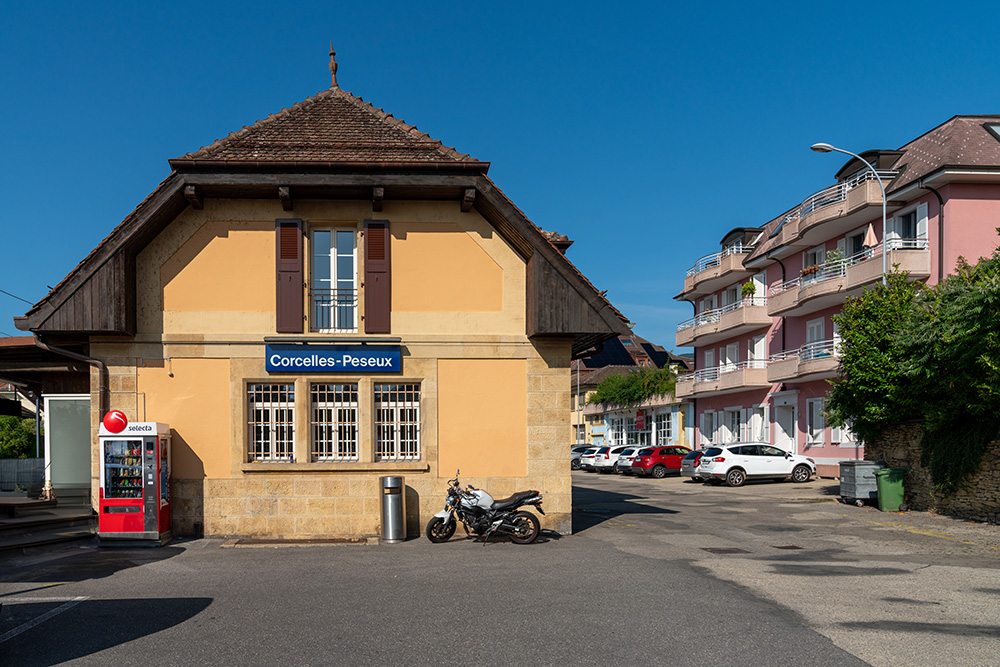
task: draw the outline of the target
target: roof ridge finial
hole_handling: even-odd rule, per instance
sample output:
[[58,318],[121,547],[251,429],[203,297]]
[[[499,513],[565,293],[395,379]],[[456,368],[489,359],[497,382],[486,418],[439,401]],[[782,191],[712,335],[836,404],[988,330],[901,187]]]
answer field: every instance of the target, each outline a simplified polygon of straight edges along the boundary
[[338,88],[337,77],[336,77],[338,66],[335,60],[335,56],[336,54],[333,48],[332,40],[331,40],[329,53],[330,57],[330,61],[329,68],[331,73],[332,79],[332,83],[331,88]]

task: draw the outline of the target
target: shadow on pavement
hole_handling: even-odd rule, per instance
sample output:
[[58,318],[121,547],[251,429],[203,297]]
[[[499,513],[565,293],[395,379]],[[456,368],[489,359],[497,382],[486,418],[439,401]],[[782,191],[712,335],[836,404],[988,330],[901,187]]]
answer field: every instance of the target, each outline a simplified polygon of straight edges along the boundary
[[[96,653],[164,630],[189,620],[207,608],[214,598],[137,598],[113,600],[82,600],[59,614],[57,603],[31,602],[3,605],[2,628],[9,638],[0,647],[0,663],[29,667],[59,664]],[[6,662],[5,656],[17,658],[12,662]],[[25,631],[10,636],[25,627]]]
[[[92,548],[73,553],[64,557],[38,564],[28,564],[18,567],[3,566],[0,581],[7,583],[29,583],[50,584],[54,582],[67,583],[107,577],[123,570],[169,559],[183,552],[183,548],[167,546],[155,548]],[[13,595],[24,594],[23,588],[21,592]],[[0,604],[4,596],[0,595]]]
[[644,499],[644,497],[634,494],[608,491],[582,487],[574,484],[572,492],[573,501],[572,532],[576,534],[610,519],[623,515],[634,514],[677,514],[677,511],[635,502],[634,499]]

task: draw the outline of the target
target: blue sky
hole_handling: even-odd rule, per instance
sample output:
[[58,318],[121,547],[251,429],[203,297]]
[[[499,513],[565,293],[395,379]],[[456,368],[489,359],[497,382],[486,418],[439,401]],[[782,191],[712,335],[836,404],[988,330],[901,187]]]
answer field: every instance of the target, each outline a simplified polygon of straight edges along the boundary
[[[575,239],[568,256],[636,325],[637,333],[671,350],[677,323],[693,316],[691,305],[671,299],[681,288],[685,271],[735,227],[761,224],[831,183],[843,156],[812,154],[808,146],[823,140],[853,151],[899,147],[956,114],[1000,113],[996,39],[1000,5],[965,11],[930,3],[548,3],[258,2],[84,3],[6,2],[0,32],[0,128],[0,192],[3,196],[0,289],[35,302],[70,271],[169,173],[168,161],[329,87],[327,50],[331,38],[338,54],[340,86],[458,149],[491,163],[490,176],[537,225]],[[0,333],[19,335],[11,320],[29,305],[0,293]]]

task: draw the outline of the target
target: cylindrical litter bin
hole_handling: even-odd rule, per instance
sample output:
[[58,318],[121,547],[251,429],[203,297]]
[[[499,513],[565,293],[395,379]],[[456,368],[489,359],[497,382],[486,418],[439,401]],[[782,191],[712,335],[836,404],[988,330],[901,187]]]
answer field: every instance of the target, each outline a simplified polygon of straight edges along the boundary
[[899,511],[907,509],[904,503],[904,478],[908,470],[901,468],[885,468],[875,472],[878,492],[878,503],[880,511]]
[[404,541],[406,537],[405,490],[404,476],[387,476],[380,478],[381,484],[381,541],[388,543],[395,543]]

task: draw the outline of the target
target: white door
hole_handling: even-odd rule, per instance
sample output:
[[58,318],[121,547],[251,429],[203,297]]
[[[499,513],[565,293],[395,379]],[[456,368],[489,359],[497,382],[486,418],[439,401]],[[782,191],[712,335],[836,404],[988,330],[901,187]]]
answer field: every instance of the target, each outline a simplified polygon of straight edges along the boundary
[[797,418],[795,406],[775,406],[775,422],[776,426],[775,435],[775,444],[778,448],[791,453],[797,453],[796,438],[796,428]]

